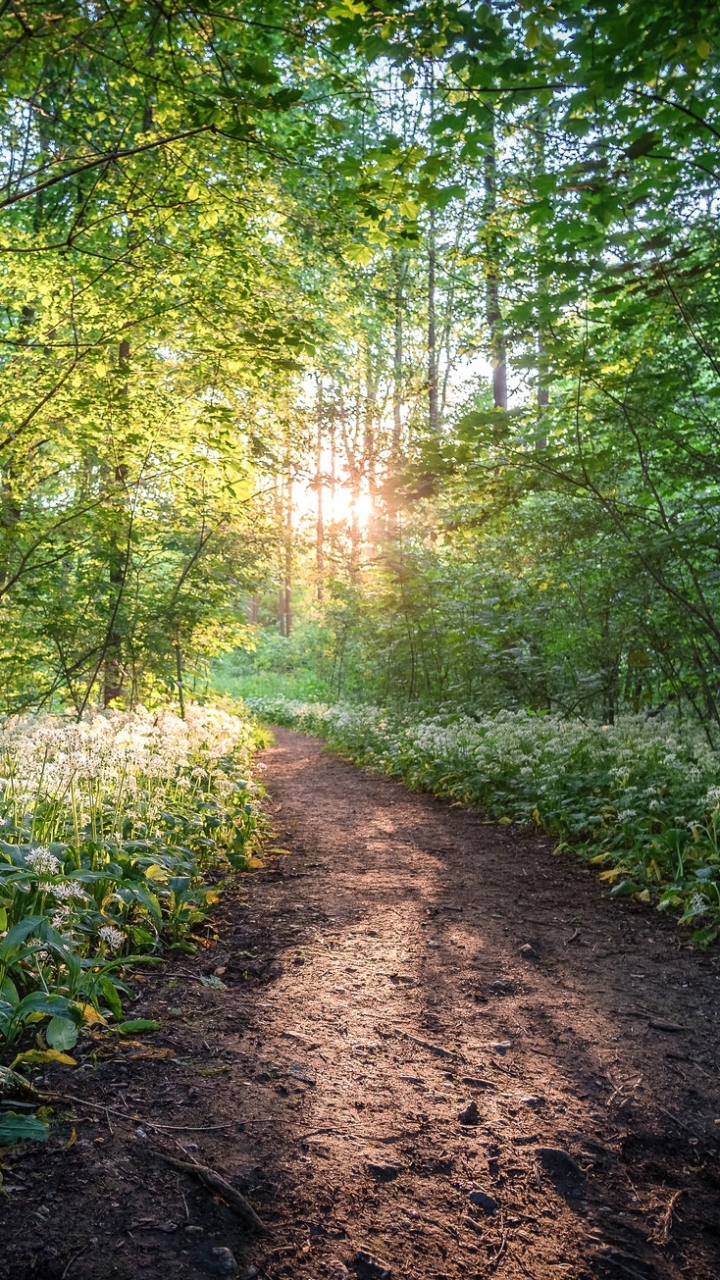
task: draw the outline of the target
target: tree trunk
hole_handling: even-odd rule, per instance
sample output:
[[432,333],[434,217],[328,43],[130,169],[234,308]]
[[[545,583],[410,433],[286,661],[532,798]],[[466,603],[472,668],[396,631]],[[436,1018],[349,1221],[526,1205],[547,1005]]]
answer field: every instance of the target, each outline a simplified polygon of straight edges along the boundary
[[292,539],[293,535],[292,518],[292,480],[288,474],[286,485],[285,538],[284,573],[284,622],[285,626],[284,633],[286,637],[290,636],[292,628],[292,602],[291,598],[292,586],[292,558],[293,554]]
[[435,434],[439,425],[438,357],[436,327],[436,254],[435,211],[431,209],[428,237],[428,295],[427,314],[428,318],[427,337],[428,396],[428,418],[430,431]]
[[[547,301],[547,293],[544,266],[543,243],[543,231],[540,227],[538,238],[537,268],[538,274],[538,313],[537,352],[537,406],[539,427],[549,403],[545,361],[546,351],[544,338],[545,334],[544,320]],[[538,174],[545,174],[545,112],[541,110],[539,115],[536,154],[537,158],[536,162]],[[547,446],[547,439],[539,428],[536,438],[535,446],[537,450],[544,450]]]
[[491,141],[485,154],[484,171],[485,206],[486,296],[486,316],[489,334],[493,384],[493,401],[496,408],[507,409],[507,371],[506,348],[501,312],[499,288],[500,272],[496,254],[494,223],[497,206],[496,150],[493,132]]
[[[121,647],[121,637],[117,628],[117,606],[114,602],[111,607],[115,610],[115,621],[111,626],[107,636],[103,669],[103,705],[106,709],[111,702],[122,695],[124,676]],[[126,557],[120,545],[119,527],[113,533],[110,550],[109,569],[110,583],[118,597],[123,593],[126,567]],[[114,474],[115,484],[119,490],[124,489],[129,470],[129,466],[116,455]],[[122,372],[129,373],[130,345],[126,338],[119,343],[118,366]],[[121,411],[126,419],[128,414],[128,383],[126,377],[120,393]]]
[[317,500],[316,529],[316,560],[317,582],[317,598],[318,604],[322,604],[324,600],[324,578],[325,574],[324,553],[324,478],[322,469],[323,451],[323,424],[324,406],[322,381],[318,386],[316,452],[316,470],[315,477]]
[[401,253],[395,260],[396,273],[394,307],[394,343],[393,366],[393,409],[392,454],[393,462],[397,462],[400,456],[402,436],[403,381],[404,369],[404,332],[403,328],[404,316],[404,294],[403,289],[407,268],[407,257]]

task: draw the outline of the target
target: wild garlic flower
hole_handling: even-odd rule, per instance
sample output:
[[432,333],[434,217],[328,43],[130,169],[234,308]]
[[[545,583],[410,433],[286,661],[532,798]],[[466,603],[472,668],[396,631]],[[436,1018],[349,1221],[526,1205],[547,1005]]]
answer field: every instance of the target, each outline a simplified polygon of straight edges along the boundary
[[707,898],[701,892],[695,892],[691,897],[688,906],[688,911],[694,915],[702,914],[707,910],[708,906]]
[[27,854],[25,859],[26,863],[39,875],[53,875],[59,873],[61,865],[59,859],[54,855],[50,853],[49,849],[41,847]]
[[110,925],[102,925],[98,930],[98,937],[109,947],[113,950],[117,950],[125,941],[125,934],[120,930]]
[[57,899],[64,900],[76,896],[78,887],[71,882],[66,881],[62,881],[55,883],[40,881],[38,887],[41,891],[52,894]]

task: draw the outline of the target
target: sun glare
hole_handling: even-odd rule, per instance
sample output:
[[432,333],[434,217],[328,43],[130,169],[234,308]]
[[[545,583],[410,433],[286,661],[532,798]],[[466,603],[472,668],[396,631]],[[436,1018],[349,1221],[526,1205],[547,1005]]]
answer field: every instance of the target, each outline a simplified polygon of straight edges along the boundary
[[[367,528],[371,521],[373,513],[373,500],[366,490],[354,496],[350,487],[344,484],[337,484],[333,492],[330,486],[324,485],[321,490],[322,510],[324,524],[329,527],[334,524],[350,526],[355,520],[361,529]],[[316,520],[318,512],[318,490],[309,484],[295,484],[293,488],[293,509],[297,523],[309,520]]]

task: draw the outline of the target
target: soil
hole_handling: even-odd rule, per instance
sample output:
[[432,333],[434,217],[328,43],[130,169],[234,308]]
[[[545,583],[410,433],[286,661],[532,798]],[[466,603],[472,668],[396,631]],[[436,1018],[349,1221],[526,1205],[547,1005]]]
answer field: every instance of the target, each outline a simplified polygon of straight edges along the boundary
[[[223,1275],[311,1280],[497,1277],[569,1280],[709,1280],[720,1275],[720,1103],[717,1090],[719,954],[694,951],[673,922],[640,905],[608,900],[595,874],[578,860],[554,856],[548,840],[483,822],[482,818],[359,770],[298,733],[278,729],[276,745],[264,753],[265,778],[280,854],[237,882],[218,907],[206,948],[134,976],[132,1017],[157,1017],[161,1030],[121,1041],[105,1032],[85,1041],[81,1066],[48,1070],[43,1084],[82,1100],[56,1110],[49,1143],[18,1145],[1,1153],[5,1195],[0,1200],[1,1280],[198,1280]],[[157,1159],[157,1151],[210,1168],[247,1197],[267,1228],[258,1233],[200,1178]]]

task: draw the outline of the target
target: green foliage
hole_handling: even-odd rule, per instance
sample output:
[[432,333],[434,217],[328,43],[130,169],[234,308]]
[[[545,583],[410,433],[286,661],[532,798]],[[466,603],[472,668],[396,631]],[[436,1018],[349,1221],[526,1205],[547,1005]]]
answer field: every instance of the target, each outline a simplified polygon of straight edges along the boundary
[[10,1110],[0,1114],[0,1146],[12,1144],[19,1141],[46,1141],[49,1136],[49,1130],[47,1125],[35,1116],[31,1115],[22,1115]]
[[169,945],[186,946],[219,894],[213,883],[224,870],[249,864],[258,825],[257,787],[249,778],[250,757],[257,738],[247,718],[190,704],[186,723],[171,713],[104,713],[76,724],[49,716],[13,721],[2,732],[3,793],[0,802],[3,837],[0,848],[0,1036],[10,1046],[29,1023],[44,1022],[45,1041],[58,1056],[74,1046],[82,1023],[98,1020],[100,1010],[121,1020],[124,964]]

